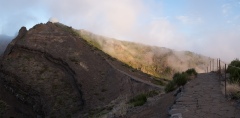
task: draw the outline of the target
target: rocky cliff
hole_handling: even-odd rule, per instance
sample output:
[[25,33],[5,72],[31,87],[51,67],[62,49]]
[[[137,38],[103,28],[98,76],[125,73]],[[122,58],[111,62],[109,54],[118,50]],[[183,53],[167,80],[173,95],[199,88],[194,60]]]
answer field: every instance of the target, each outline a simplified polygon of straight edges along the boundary
[[127,102],[131,98],[141,93],[152,91],[152,90],[161,91],[158,87],[152,86],[141,81],[138,81],[132,77],[120,71],[113,67],[108,60],[109,58],[106,54],[89,45],[86,41],[81,38],[75,33],[71,27],[68,27],[61,24],[49,22],[45,24],[39,24],[27,31],[25,27],[20,28],[18,35],[8,46],[0,60],[0,86],[1,90],[0,97],[0,101],[2,109],[0,112],[0,116],[7,117],[88,117],[100,110],[98,109],[113,113],[109,115],[118,115],[117,111],[112,111],[115,109],[123,102]]

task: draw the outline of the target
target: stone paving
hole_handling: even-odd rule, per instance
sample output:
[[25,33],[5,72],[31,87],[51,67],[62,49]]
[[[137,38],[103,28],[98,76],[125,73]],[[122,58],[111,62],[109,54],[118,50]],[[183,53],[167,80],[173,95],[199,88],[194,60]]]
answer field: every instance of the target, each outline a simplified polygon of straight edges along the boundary
[[213,73],[209,73],[205,74],[199,74],[197,78],[191,81],[185,85],[183,92],[179,93],[176,100],[175,104],[173,105],[169,111],[171,118],[240,118],[240,110],[235,107],[236,106],[233,102],[227,101],[221,91],[220,82],[217,76]]

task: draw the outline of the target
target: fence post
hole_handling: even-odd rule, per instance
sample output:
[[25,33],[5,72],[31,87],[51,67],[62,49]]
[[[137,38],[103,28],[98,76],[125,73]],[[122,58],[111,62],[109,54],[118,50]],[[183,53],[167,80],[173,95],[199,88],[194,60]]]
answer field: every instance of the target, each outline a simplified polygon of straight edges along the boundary
[[226,63],[225,65],[225,97],[227,97],[226,90],[226,78],[227,80],[226,75]]
[[211,72],[211,59],[210,62],[210,68],[209,72]]
[[220,59],[219,57],[218,64],[218,69],[219,79],[220,81],[221,71]]
[[221,67],[220,58],[219,61],[219,73],[221,76]]
[[214,68],[214,58],[213,61],[213,71],[215,71]]
[[208,72],[208,66],[207,68],[207,74]]

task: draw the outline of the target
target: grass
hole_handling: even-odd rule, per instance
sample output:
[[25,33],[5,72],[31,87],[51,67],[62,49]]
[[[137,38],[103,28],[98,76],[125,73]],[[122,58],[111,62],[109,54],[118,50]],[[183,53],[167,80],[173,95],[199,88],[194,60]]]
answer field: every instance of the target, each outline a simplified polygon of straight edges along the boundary
[[173,76],[173,80],[168,83],[165,88],[165,92],[167,93],[173,91],[178,87],[183,86],[188,82],[186,81],[189,81],[191,76],[194,75],[196,76],[197,75],[197,71],[196,73],[195,69],[191,68],[193,69],[189,69],[184,72],[180,73],[175,73]]
[[177,86],[182,86],[186,84],[187,82],[187,74],[185,73],[183,73],[179,74],[181,73],[176,73],[176,75],[175,73],[173,78],[174,84],[175,82]]
[[[233,83],[227,82],[226,87],[226,91],[227,95],[233,99],[240,99],[240,87],[238,83]],[[222,92],[224,93],[225,92],[225,88],[223,86]]]
[[134,107],[139,106],[141,106],[146,103],[147,99],[147,95],[145,94],[140,94],[134,97],[135,98],[130,99],[129,103],[133,105]]
[[231,62],[227,69],[227,72],[230,73],[230,82],[232,83],[236,83],[234,82],[240,83],[240,68],[239,70],[240,66],[240,63],[239,59],[236,59],[232,61]]
[[170,81],[166,86],[164,90],[165,90],[166,93],[170,92],[174,90],[175,90],[176,86],[175,82],[174,81]]
[[197,73],[195,69],[193,68],[189,69],[186,71],[186,75],[187,73],[190,77],[192,75],[197,76]]
[[131,104],[135,107],[144,105],[147,101],[147,98],[152,97],[153,97],[159,94],[157,91],[153,90],[154,91],[151,91],[144,93],[138,95],[129,100],[129,104]]

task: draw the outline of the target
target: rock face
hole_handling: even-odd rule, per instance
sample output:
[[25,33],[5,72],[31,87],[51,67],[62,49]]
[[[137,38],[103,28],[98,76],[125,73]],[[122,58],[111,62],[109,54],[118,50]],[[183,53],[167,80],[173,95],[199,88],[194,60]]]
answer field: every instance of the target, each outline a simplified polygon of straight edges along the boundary
[[[8,46],[3,56],[0,60],[0,87],[1,89],[0,102],[3,101],[9,109],[14,109],[1,114],[6,117],[10,117],[8,113],[12,113],[12,117],[88,117],[91,110],[104,107],[112,108],[122,99],[128,99],[143,92],[159,89],[140,82],[135,81],[130,77],[113,68],[106,59],[106,55],[87,44],[87,42],[79,37],[73,32],[72,28],[63,25],[58,23],[51,23],[49,22],[45,24],[38,24],[28,31],[23,26],[20,30],[18,35]],[[6,96],[10,96],[7,99]]]

